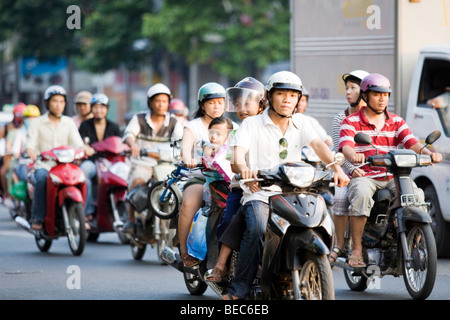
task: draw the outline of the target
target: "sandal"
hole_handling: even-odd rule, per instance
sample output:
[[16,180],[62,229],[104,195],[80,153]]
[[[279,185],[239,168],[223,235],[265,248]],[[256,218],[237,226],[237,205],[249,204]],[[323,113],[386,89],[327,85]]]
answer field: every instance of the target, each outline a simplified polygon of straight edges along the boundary
[[206,281],[219,283],[224,281],[227,277],[227,270],[222,270],[216,267],[213,268],[213,269],[207,272],[207,274],[205,274],[205,279]]
[[357,268],[362,268],[366,267],[366,265],[364,261],[363,257],[354,257],[350,256],[348,259],[348,264],[350,267]]
[[183,264],[185,268],[191,268],[198,265],[200,262],[199,260],[193,257],[188,254],[186,254],[182,256],[182,258]]
[[[329,256],[329,261],[330,263],[334,263],[337,259],[339,257],[342,255],[342,251],[341,249],[337,247],[333,247]],[[334,253],[337,255],[335,256],[331,255]]]

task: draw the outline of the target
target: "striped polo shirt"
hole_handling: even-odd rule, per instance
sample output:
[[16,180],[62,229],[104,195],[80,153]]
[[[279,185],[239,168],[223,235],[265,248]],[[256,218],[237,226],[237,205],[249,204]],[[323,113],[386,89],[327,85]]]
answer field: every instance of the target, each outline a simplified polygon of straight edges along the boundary
[[[376,150],[370,145],[365,145],[355,144],[354,137],[357,133],[364,133],[371,136],[373,145],[375,145],[379,154],[384,154],[392,150],[397,149],[399,145],[403,145],[405,148],[409,148],[418,142],[407,125],[403,118],[395,114],[386,111],[387,118],[384,126],[381,130],[377,130],[375,126],[369,122],[364,113],[365,106],[357,112],[345,118],[340,126],[339,150],[342,150],[343,146],[347,145],[353,148],[356,153],[364,153],[365,158],[376,154]],[[386,172],[386,168],[381,167],[377,168],[371,168],[367,165],[361,168],[366,172],[365,176],[373,178],[377,180],[383,180],[390,179],[393,177]]]

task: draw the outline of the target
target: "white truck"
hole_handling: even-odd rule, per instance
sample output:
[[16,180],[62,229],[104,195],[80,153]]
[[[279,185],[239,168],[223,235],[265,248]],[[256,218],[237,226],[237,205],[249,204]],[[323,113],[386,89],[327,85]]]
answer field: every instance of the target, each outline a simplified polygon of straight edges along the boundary
[[444,155],[442,163],[426,168],[413,170],[414,179],[419,186],[424,189],[427,201],[431,203],[430,213],[433,219],[433,224],[439,257],[450,257],[450,107],[449,102],[440,108],[433,108],[428,100],[442,94],[450,94],[450,0],[291,0],[291,70],[300,76],[310,95],[308,108],[306,113],[317,118],[330,135],[333,117],[348,106],[346,101],[342,75],[353,70],[361,69],[371,73],[380,73],[386,75],[391,81],[393,89],[389,105],[389,110],[402,116],[407,122],[416,137],[423,141],[428,134],[435,130],[440,130],[443,136],[431,147]]

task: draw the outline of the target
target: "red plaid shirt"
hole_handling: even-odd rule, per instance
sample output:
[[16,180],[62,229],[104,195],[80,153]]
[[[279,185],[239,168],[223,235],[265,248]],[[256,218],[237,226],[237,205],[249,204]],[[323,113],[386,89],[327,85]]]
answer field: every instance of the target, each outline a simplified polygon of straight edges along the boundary
[[[364,107],[361,110],[345,118],[341,124],[340,130],[339,151],[346,145],[353,147],[356,153],[363,153],[367,159],[370,155],[376,155],[376,150],[370,145],[362,145],[354,143],[354,136],[358,133],[364,133],[371,136],[373,145],[377,148],[379,154],[384,154],[392,150],[397,149],[399,145],[403,145],[405,148],[409,148],[418,142],[407,125],[403,118],[386,110],[387,118],[384,126],[381,130],[377,130],[375,126],[369,122],[364,113]],[[390,179],[392,176],[386,172],[386,168],[371,168],[367,165],[361,168],[366,172],[365,176],[380,180]]]

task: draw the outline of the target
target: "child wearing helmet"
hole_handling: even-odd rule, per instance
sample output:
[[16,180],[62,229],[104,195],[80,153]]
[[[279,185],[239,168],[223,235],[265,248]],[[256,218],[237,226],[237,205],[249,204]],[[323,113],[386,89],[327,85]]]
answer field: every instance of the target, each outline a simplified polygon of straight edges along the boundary
[[[333,154],[323,141],[319,138],[306,119],[300,114],[295,114],[295,109],[302,93],[303,86],[300,78],[292,72],[284,71],[273,74],[269,79],[266,89],[269,106],[262,114],[247,118],[241,125],[236,134],[236,138],[233,144],[234,150],[232,165],[233,171],[240,174],[243,179],[257,178],[257,170],[273,168],[284,162],[297,161],[301,158],[301,150],[303,146],[310,145],[323,162],[327,164],[334,161]],[[245,217],[246,227],[240,246],[240,256],[235,275],[228,293],[222,298],[228,300],[239,298],[245,299],[251,291],[251,285],[256,275],[263,248],[263,239],[269,211],[268,198],[273,195],[277,194],[278,190],[271,187],[262,189],[257,181],[241,183],[243,189],[242,206],[241,210]],[[334,178],[337,185],[346,185],[349,180],[340,167],[335,164],[330,166],[335,172]]]
[[[415,138],[404,120],[399,116],[387,110],[391,89],[390,80],[383,75],[374,73],[363,78],[360,86],[362,99],[366,102],[367,106],[362,108],[357,112],[345,118],[341,125],[339,149],[343,152],[346,158],[354,163],[363,163],[365,158],[375,154],[376,150],[354,142],[355,135],[361,131],[372,136],[372,144],[377,146],[378,152],[385,153],[389,150],[397,148],[401,145],[418,153],[422,152],[429,155],[435,163],[442,161],[442,154],[432,152],[426,148],[422,149],[423,145]],[[348,187],[349,202],[350,230],[352,237],[352,245],[351,254],[348,258],[348,264],[352,267],[366,267],[362,254],[362,246],[361,242],[365,224],[369,215],[374,202],[372,198],[375,191],[381,189],[395,190],[395,183],[391,175],[387,175],[385,168],[371,168],[366,165],[361,168],[364,172],[364,176],[352,179]],[[424,202],[424,193],[412,181],[415,194],[419,196],[420,202]]]
[[[153,154],[159,154],[161,149],[169,149],[171,140],[178,140],[182,138],[183,128],[177,117],[168,112],[170,100],[173,98],[170,89],[165,85],[161,83],[157,83],[149,88],[147,95],[147,99],[148,111],[133,115],[125,130],[123,137],[124,142],[130,146],[132,154],[131,161],[132,165],[128,180],[128,187],[129,191],[133,190],[136,186],[144,185],[150,180],[153,174],[153,167],[158,164],[158,160],[150,156],[140,157],[140,153],[141,149],[151,150]],[[130,206],[128,220],[124,226],[124,232],[133,234],[136,227],[134,209]]]
[[170,113],[175,115],[183,126],[187,124],[189,111],[185,104],[181,99],[175,98],[170,101],[169,107],[169,111]]
[[[363,70],[355,70],[342,75],[342,79],[344,83],[346,92],[346,99],[349,105],[345,110],[339,113],[333,118],[332,127],[332,135],[334,151],[338,150],[341,123],[346,117],[358,111],[367,104],[361,99],[360,90],[360,86],[361,82],[369,73]],[[329,258],[330,263],[333,263],[342,253],[344,246],[344,237],[348,222],[348,208],[349,204],[348,199],[347,187],[340,188],[335,186],[334,190],[333,205],[333,219],[335,226],[335,240]],[[364,175],[364,171],[359,168],[356,168],[352,163],[347,160],[345,160],[342,166],[345,172],[352,178],[360,177]]]
[[[228,258],[233,249],[239,250],[239,246],[245,224],[243,220],[243,215],[238,213],[242,196],[242,189],[237,181],[231,180],[230,185],[231,190],[227,197],[226,204],[220,223],[217,228],[217,238],[220,246],[220,250],[217,262],[214,268],[208,271],[206,278],[207,281],[216,282],[220,282],[227,273],[227,264]],[[247,118],[262,113],[265,108],[265,97],[264,99],[265,90],[264,85],[259,81],[252,77],[246,77],[240,81],[233,87],[226,89],[226,112],[235,112],[239,120],[243,121]],[[228,146],[234,141],[236,130],[233,130],[228,137],[227,146],[227,159],[232,159],[233,148]]]

